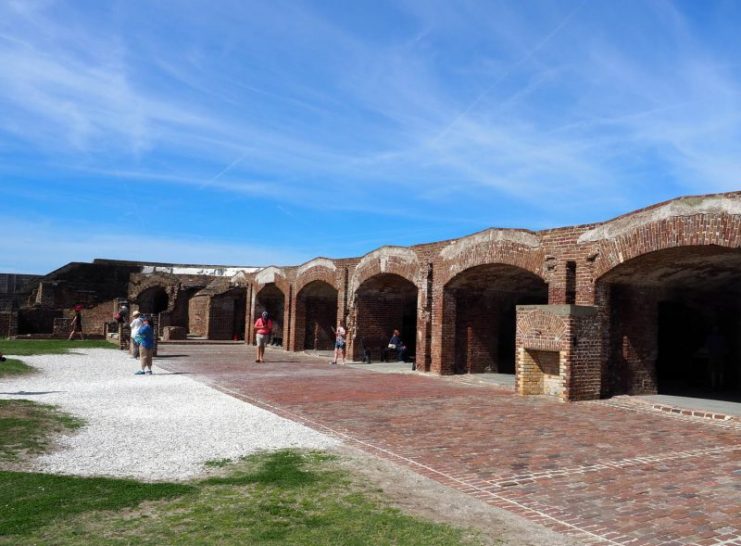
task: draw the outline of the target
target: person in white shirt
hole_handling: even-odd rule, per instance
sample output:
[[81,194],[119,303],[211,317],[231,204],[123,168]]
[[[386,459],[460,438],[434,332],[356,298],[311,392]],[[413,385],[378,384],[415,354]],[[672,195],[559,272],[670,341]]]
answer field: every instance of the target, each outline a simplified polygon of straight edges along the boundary
[[143,321],[140,317],[140,311],[135,311],[132,315],[133,319],[130,325],[131,332],[130,333],[130,351],[133,357],[137,359],[139,358],[139,344],[136,343],[134,339],[143,325]]

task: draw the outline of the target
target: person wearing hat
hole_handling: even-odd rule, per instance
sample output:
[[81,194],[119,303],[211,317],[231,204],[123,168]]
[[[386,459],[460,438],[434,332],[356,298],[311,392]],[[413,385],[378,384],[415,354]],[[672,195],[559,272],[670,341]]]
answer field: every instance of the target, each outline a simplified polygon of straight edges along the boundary
[[273,327],[273,323],[269,316],[267,311],[263,311],[260,318],[259,317],[255,323],[257,351],[256,363],[264,363],[264,357],[265,347],[270,337]]
[[138,359],[140,355],[139,344],[134,340],[139,333],[139,331],[143,324],[143,320],[139,311],[134,311],[132,315],[133,319],[130,325],[130,351],[134,359]]

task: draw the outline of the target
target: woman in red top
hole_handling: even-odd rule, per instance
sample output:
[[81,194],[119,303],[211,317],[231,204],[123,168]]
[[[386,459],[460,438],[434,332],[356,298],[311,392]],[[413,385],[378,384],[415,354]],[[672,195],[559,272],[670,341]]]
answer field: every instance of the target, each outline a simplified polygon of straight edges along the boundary
[[261,316],[255,323],[256,335],[257,353],[256,362],[260,363],[264,362],[264,357],[265,347],[268,341],[273,328],[272,320],[269,319],[267,311],[263,311]]

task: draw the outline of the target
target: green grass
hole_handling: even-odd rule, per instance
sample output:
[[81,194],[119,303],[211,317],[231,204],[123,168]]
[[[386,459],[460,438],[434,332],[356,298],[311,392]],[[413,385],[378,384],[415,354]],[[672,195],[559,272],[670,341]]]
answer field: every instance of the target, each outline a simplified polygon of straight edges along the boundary
[[467,531],[411,517],[389,506],[387,500],[365,483],[340,470],[332,457],[320,452],[302,452],[289,450],[251,456],[223,469],[224,475],[186,484],[142,484],[121,480],[66,478],[36,474],[0,473],[0,544],[63,544],[67,545],[108,544],[248,545],[343,546],[387,545],[402,546],[446,546],[479,544],[475,535]]
[[77,515],[92,511],[113,511],[135,506],[144,501],[159,500],[188,494],[195,490],[194,486],[179,484],[149,484],[128,480],[121,480],[101,478],[83,478],[34,473],[0,472],[0,537],[15,535],[29,535],[52,522],[72,518]]
[[35,368],[29,366],[19,360],[12,359],[8,359],[4,362],[0,362],[0,378],[16,376],[31,373],[35,371]]
[[117,349],[117,346],[104,340],[71,340],[73,341],[55,339],[51,340],[42,340],[4,339],[0,341],[0,350],[3,354],[21,356],[43,354],[63,354],[75,349],[104,348]]
[[33,455],[42,453],[48,450],[51,444],[50,438],[55,434],[72,431],[82,426],[83,422],[78,419],[61,412],[55,406],[43,405],[27,400],[0,400],[0,461],[17,461],[25,455]]

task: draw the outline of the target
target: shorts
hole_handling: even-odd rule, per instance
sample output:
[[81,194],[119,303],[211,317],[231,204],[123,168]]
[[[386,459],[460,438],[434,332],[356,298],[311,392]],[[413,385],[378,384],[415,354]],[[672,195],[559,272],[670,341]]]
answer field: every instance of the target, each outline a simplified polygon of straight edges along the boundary
[[338,349],[344,349],[345,347],[345,341],[336,341],[335,344],[335,348]]
[[142,367],[147,367],[151,368],[152,364],[153,348],[148,349],[140,346],[139,350],[140,352],[140,360]]
[[260,333],[256,334],[256,343],[258,347],[265,347],[267,344],[268,340],[270,336],[269,334],[258,334]]

